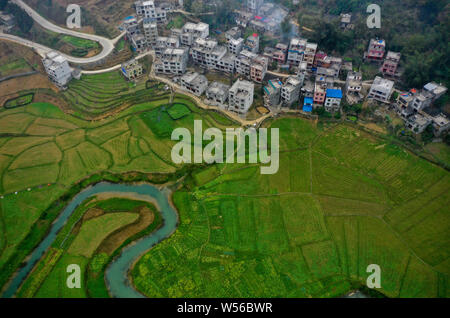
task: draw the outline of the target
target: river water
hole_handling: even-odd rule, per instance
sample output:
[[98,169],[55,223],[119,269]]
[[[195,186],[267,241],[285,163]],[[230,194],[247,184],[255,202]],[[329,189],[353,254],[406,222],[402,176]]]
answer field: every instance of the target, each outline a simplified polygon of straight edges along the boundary
[[21,268],[9,283],[2,296],[8,298],[13,297],[22,283],[34,266],[49,248],[56,238],[59,231],[63,228],[67,221],[78,206],[87,199],[92,196],[103,193],[138,194],[143,198],[147,197],[151,202],[155,202],[162,216],[163,224],[159,229],[152,233],[125,247],[119,255],[108,265],[105,275],[105,279],[110,292],[111,296],[121,298],[144,297],[132,287],[128,278],[128,272],[135,261],[149,249],[172,234],[176,229],[178,222],[178,215],[170,203],[170,190],[166,189],[161,190],[149,184],[131,185],[114,184],[103,182],[87,188],[76,195],[54,222],[49,233],[28,258],[25,266]]

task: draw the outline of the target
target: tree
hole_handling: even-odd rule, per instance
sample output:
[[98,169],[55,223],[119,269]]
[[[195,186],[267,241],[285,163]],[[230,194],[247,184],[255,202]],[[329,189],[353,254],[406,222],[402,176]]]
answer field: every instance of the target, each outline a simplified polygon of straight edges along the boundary
[[33,19],[21,8],[15,4],[11,3],[8,3],[5,9],[6,11],[14,16],[20,29],[23,33],[28,33],[33,25],[34,23]]
[[8,3],[8,0],[0,0],[0,11],[3,11]]
[[195,0],[192,4],[192,10],[191,8],[192,13],[197,14],[203,13],[204,9],[202,1],[198,0]]
[[282,21],[281,26],[281,30],[284,37],[287,38],[291,32],[291,25],[290,18],[289,16],[285,16],[287,17]]

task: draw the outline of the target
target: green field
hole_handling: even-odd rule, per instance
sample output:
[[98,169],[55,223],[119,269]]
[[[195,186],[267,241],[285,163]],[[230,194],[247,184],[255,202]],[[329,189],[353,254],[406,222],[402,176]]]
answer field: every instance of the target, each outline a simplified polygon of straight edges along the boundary
[[[141,118],[145,114],[163,110],[165,114],[169,106],[164,96],[159,100],[131,106],[120,114],[98,122],[85,121],[65,114],[54,105],[43,103],[35,103],[18,108],[0,111],[0,197],[0,285],[2,285],[42,236],[51,224],[51,220],[42,213],[50,208],[52,218],[59,212],[61,202],[52,204],[59,197],[71,186],[78,181],[97,172],[106,171],[120,173],[132,171],[137,172],[169,174],[180,168],[171,161],[171,147],[174,143],[165,137],[161,138],[154,134]],[[203,119],[207,128],[213,126],[213,121],[209,114],[199,110],[189,99],[177,95],[173,103],[183,104],[192,111],[189,115],[174,122],[168,115],[169,125],[174,126],[193,127],[193,119]]]
[[145,82],[139,84],[134,88],[127,82],[122,74],[119,71],[103,74],[84,76],[78,81],[72,81],[69,85],[69,89],[63,93],[63,97],[72,108],[76,111],[78,116],[83,118],[88,117],[95,117],[119,108],[139,104],[146,102],[161,102],[165,99],[167,104],[169,100],[169,92],[163,90],[158,87],[146,88]]
[[[49,251],[35,267],[33,272],[24,283],[19,292],[19,297],[38,297],[42,298],[53,297],[87,297],[88,295],[98,297],[109,297],[103,278],[103,272],[107,264],[115,254],[115,251],[106,254],[103,247],[110,243],[117,249],[126,243],[131,237],[135,239],[157,228],[161,223],[161,219],[154,206],[147,202],[123,198],[112,198],[103,200],[96,198],[88,199],[78,207],[69,220],[67,226],[58,234],[57,238]],[[66,288],[66,267],[71,264],[78,264],[85,275],[81,289],[72,289]],[[142,221],[142,209],[146,209],[152,217],[150,224],[144,224],[144,228],[140,231],[135,229],[135,233],[129,228]],[[130,236],[123,234],[122,241],[117,238],[117,233],[130,229]]]
[[20,59],[15,59],[11,61],[4,63],[0,66],[0,77],[6,77],[6,76],[18,73],[19,71],[24,72],[33,70],[24,58],[18,58]]
[[448,285],[449,273],[448,258],[450,251],[448,246],[450,182],[448,172],[410,154],[397,146],[389,145],[353,128],[343,125],[324,130],[315,128],[310,122],[300,119],[285,118],[273,122],[272,127],[280,127],[281,145],[280,171],[274,176],[262,176],[256,167],[221,165],[198,172],[186,184],[185,189],[175,194],[174,201],[180,213],[181,223],[177,232],[141,258],[132,271],[133,281],[139,290],[150,297],[323,297],[342,295],[357,283],[364,284],[367,277],[366,269],[369,264],[380,264],[382,272],[382,293],[390,297],[448,297],[450,293]]
[[65,35],[61,37],[61,41],[68,43],[77,48],[88,49],[97,48],[100,46],[97,42],[86,39],[71,36],[67,35]]
[[[141,259],[131,271],[137,289],[151,297],[322,297],[342,295],[358,283],[364,283],[367,276],[366,267],[370,264],[380,264],[382,271],[382,293],[391,297],[449,297],[449,193],[450,179],[447,171],[413,155],[402,148],[345,124],[319,126],[301,118],[282,118],[266,124],[280,129],[280,169],[276,175],[261,175],[258,165],[226,164],[198,167],[184,179],[182,188],[172,197],[180,215],[180,225],[174,235],[156,246]],[[192,131],[194,119],[203,119],[203,130],[211,127],[226,128],[234,123],[215,112],[204,112],[185,96],[175,95],[171,106],[165,94],[154,100],[131,105],[120,113],[97,122],[84,120],[65,114],[52,104],[37,103],[18,108],[0,111],[0,278],[2,286],[41,238],[63,206],[64,201],[56,200],[81,179],[96,173],[173,173],[183,167],[172,163],[170,132],[177,127],[186,127]],[[76,217],[62,229],[51,251],[40,261],[18,296],[63,297],[107,296],[102,282],[103,270],[111,254],[98,253],[96,249],[113,229],[101,225],[73,227]],[[88,100],[112,99],[116,89],[129,89],[118,73],[110,73],[73,83],[87,95],[73,95]],[[75,261],[82,263],[87,273],[95,273],[78,294],[67,294],[60,288],[64,265]],[[99,207],[108,214],[128,212],[134,208],[127,203],[106,201]],[[121,226],[133,221],[121,219],[111,223]],[[171,115],[170,110],[176,104],[183,104]],[[105,228],[104,233],[94,233],[93,228]],[[79,216],[87,211],[80,207]],[[94,94],[89,85],[99,93]]]

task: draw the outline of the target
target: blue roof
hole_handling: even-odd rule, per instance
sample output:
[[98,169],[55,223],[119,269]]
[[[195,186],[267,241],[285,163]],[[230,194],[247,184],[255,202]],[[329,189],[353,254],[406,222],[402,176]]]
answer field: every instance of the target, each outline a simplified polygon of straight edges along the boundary
[[327,89],[326,94],[327,97],[334,98],[342,98],[342,91],[339,89]]
[[310,104],[311,106],[313,103],[313,98],[309,97],[305,97],[304,100],[304,105]]
[[134,16],[129,16],[124,19],[125,20],[129,20],[134,18]]
[[306,112],[312,112],[312,106],[303,106],[303,111]]

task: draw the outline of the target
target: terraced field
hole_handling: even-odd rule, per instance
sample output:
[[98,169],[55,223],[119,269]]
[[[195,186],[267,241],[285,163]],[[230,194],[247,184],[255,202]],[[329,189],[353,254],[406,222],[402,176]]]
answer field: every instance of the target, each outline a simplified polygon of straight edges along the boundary
[[[225,164],[198,168],[185,179],[182,189],[175,193],[173,200],[180,213],[180,226],[175,234],[155,247],[138,262],[132,271],[132,277],[137,289],[149,297],[260,297],[283,297],[338,296],[365,282],[367,264],[380,264],[382,271],[382,293],[392,297],[449,297],[449,190],[450,180],[448,172],[393,145],[346,125],[316,127],[312,122],[297,118],[283,118],[266,124],[280,129],[280,171],[274,175],[261,175],[257,164]],[[176,94],[172,103],[185,105],[172,109],[165,96],[155,101],[135,105],[114,116],[99,122],[86,121],[65,114],[51,104],[33,104],[0,112],[0,285],[4,284],[43,235],[63,206],[57,199],[82,178],[103,171],[114,173],[139,172],[173,173],[182,167],[172,163],[170,156],[172,145],[169,132],[175,127],[186,127],[192,131],[194,119],[203,119],[203,128],[214,127],[225,128],[234,125],[230,120],[216,113],[200,110],[187,98]],[[105,235],[93,239],[93,228],[105,228],[105,234],[134,221],[122,214],[107,230],[100,215],[75,227],[76,218],[61,231],[61,236],[22,287],[19,296],[104,297],[103,270],[114,248],[103,244]],[[82,264],[86,273],[95,273],[89,284],[75,295],[61,287],[65,265],[71,262]],[[87,211],[80,209],[78,217]],[[66,236],[70,238],[60,247]]]
[[124,107],[139,104],[144,102],[155,101],[165,98],[168,100],[169,93],[157,86],[146,86],[146,82],[142,82],[135,86],[131,83],[127,82],[119,71],[95,75],[83,75],[82,79],[78,81],[72,81],[69,85],[69,89],[62,94],[66,100],[77,113],[78,116],[83,118],[88,117],[95,117],[120,107]]
[[[0,111],[0,281],[0,285],[4,284],[9,275],[11,275],[36,243],[36,240],[43,236],[51,221],[59,211],[61,203],[51,204],[68,190],[74,183],[92,174],[103,171],[116,172],[172,173],[181,168],[172,162],[170,153],[173,142],[157,136],[149,126],[142,120],[142,116],[153,111],[166,113],[171,105],[166,105],[168,101],[163,97],[157,101],[134,105],[119,115],[99,122],[86,121],[67,115],[51,104],[37,103],[14,109]],[[174,103],[185,104],[190,113],[179,120],[168,119],[176,125],[192,127],[194,119],[203,119],[206,127],[216,125],[212,116],[201,111],[188,99],[174,97]],[[52,211],[47,219],[43,212],[49,209]]]

